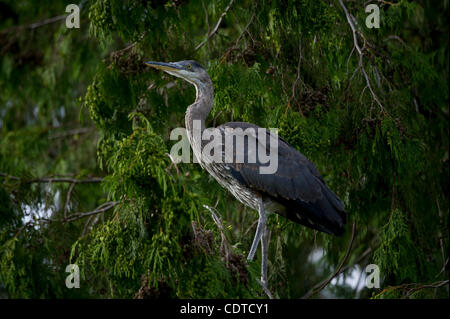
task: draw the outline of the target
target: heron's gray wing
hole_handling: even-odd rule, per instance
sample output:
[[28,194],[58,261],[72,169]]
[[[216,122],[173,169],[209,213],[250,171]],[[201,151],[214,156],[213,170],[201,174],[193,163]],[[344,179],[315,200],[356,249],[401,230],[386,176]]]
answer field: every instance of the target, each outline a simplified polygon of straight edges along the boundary
[[247,142],[242,149],[235,150],[235,152],[244,152],[244,163],[226,163],[232,174],[240,183],[249,188],[271,198],[284,205],[287,209],[285,217],[310,227],[332,233],[339,233],[345,223],[345,212],[341,201],[325,184],[317,168],[303,155],[281,138],[277,136],[278,143],[277,152],[278,168],[273,174],[261,174],[260,168],[269,164],[262,164],[258,156],[255,163],[249,162],[247,157],[249,150],[248,145],[252,145],[250,140],[255,139],[257,144],[265,143],[266,150],[269,150],[269,133],[267,129],[265,141],[261,141],[260,137],[250,134],[246,134],[245,130],[249,128],[257,131],[259,127],[250,123],[240,122],[232,122],[218,126],[223,135],[227,134],[226,128],[239,129],[233,131],[233,135],[242,135]]

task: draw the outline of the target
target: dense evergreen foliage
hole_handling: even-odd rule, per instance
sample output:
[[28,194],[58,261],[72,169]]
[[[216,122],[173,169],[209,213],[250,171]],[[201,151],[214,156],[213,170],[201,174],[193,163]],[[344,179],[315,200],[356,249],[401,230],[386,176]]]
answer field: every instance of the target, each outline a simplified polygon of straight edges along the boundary
[[[207,68],[215,87],[215,105],[206,125],[213,126],[230,121],[244,121],[279,129],[278,134],[314,162],[328,184],[343,200],[350,219],[344,237],[334,237],[308,229],[275,215],[269,217],[270,239],[269,288],[279,298],[321,297],[374,298],[448,298],[449,199],[449,89],[449,1],[372,1],[380,7],[380,28],[366,28],[365,1],[317,0],[280,1],[89,0],[80,2],[80,29],[69,29],[64,25],[66,1],[8,1],[0,1],[0,297],[43,298],[105,297],[138,298],[180,297],[185,298],[249,298],[266,297],[259,285],[259,257],[248,264],[245,259],[253,237],[257,213],[243,206],[196,164],[173,164],[168,154],[174,142],[169,137],[172,129],[184,126],[184,112],[196,95],[191,84],[145,67],[144,60],[169,61],[195,59]],[[345,280],[371,263],[380,266],[381,288],[357,290]],[[80,289],[65,288],[66,265],[76,263],[81,271]],[[217,224],[206,206],[212,207],[219,219]]]

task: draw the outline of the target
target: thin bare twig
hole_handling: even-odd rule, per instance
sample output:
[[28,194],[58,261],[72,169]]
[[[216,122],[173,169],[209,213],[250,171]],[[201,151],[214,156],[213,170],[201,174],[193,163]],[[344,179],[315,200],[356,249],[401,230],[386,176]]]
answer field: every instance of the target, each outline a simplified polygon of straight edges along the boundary
[[[439,228],[438,232],[440,248],[441,248],[441,252],[443,264],[443,268],[441,269],[445,270],[446,263],[445,258],[445,251],[444,247],[443,236],[441,231]],[[441,223],[443,223],[442,215],[440,206],[438,198],[436,198],[436,202],[438,211],[438,215]],[[442,273],[441,271],[439,274]],[[448,258],[447,261],[448,263]]]
[[389,291],[401,289],[402,290],[407,290],[406,294],[402,296],[404,297],[402,298],[409,298],[410,295],[414,292],[424,289],[435,288],[439,288],[443,286],[448,285],[449,281],[450,280],[445,280],[441,281],[429,284],[413,283],[405,284],[397,286],[390,286],[384,289],[373,298],[375,299],[379,296],[380,296]]
[[35,225],[40,222],[50,223],[55,222],[60,222],[64,224],[78,220],[87,217],[91,217],[97,214],[103,213],[122,202],[117,201],[115,202],[111,201],[103,204],[98,207],[92,211],[86,212],[76,213],[67,218],[65,217],[61,219],[43,218],[39,218],[34,221],[30,221],[20,227],[14,236],[14,238],[17,238],[24,228]]
[[[205,18],[207,27],[207,34],[210,34],[210,29],[211,31],[210,27],[208,13],[207,8],[203,0],[201,1],[203,9],[205,14]],[[209,48],[209,42],[208,44],[208,50]]]
[[171,161],[171,165],[166,169],[170,170],[171,167],[174,166],[176,170],[178,176],[180,173],[180,172],[176,163],[174,159],[171,154],[167,153],[164,154],[167,155]]
[[351,250],[355,236],[356,230],[356,221],[354,221],[352,227],[352,236],[348,247],[345,256],[336,270],[329,278],[317,284],[308,291],[301,299],[306,299],[318,293],[326,287],[332,280],[334,278],[339,274],[340,274],[344,264],[346,261],[351,251]]
[[224,17],[227,13],[231,7],[234,1],[235,0],[231,0],[230,2],[223,12],[214,28],[208,35],[206,39],[204,40],[199,44],[195,47],[195,51],[196,51],[202,47],[217,31]]
[[373,249],[369,247],[356,259],[355,260],[352,264],[349,264],[343,267],[338,275],[344,272],[355,265],[361,262],[372,250]]
[[46,19],[41,21],[26,25],[18,26],[14,26],[1,31],[0,34],[6,34],[12,32],[16,32],[20,30],[27,29],[35,29],[42,26],[56,22],[60,21],[64,19],[69,15],[65,14]]
[[124,48],[113,52],[110,54],[117,54],[122,53],[133,48],[137,45],[138,41],[141,41],[144,37],[146,33],[145,30],[140,36],[138,40],[130,44]]
[[89,212],[85,212],[72,214],[69,218],[67,218],[60,220],[51,220],[54,221],[60,221],[64,223],[71,222],[86,217],[97,214],[102,213],[114,207],[120,203],[122,203],[119,201],[110,201],[112,202],[107,202],[101,205],[94,210]]
[[91,132],[95,130],[93,127],[82,127],[84,128],[79,128],[70,130],[63,132],[56,133],[52,135],[49,136],[50,141],[51,140],[61,138],[63,138],[75,135],[86,134]]
[[63,177],[58,178],[50,177],[37,178],[26,180],[23,179],[19,177],[0,172],[0,177],[4,177],[8,179],[17,180],[15,181],[20,181],[23,183],[29,184],[34,183],[73,183],[77,184],[92,183],[98,183],[103,181],[103,178],[95,177],[84,179],[79,179]]
[[347,71],[346,73],[348,76],[349,72],[349,63],[350,59],[352,56],[355,49],[355,47],[353,47],[347,59],[346,65],[346,69]]
[[383,0],[376,0],[379,2],[385,5],[388,4],[386,5],[394,6],[398,5],[400,2],[395,3]]
[[221,234],[221,241],[220,250],[224,249],[223,250],[225,254],[225,258],[226,264],[228,267],[230,256],[230,249],[228,240],[226,238],[223,225],[220,219],[214,211],[215,209],[207,205],[202,205],[208,210],[209,210],[214,221],[218,227]]
[[86,222],[80,237],[84,237],[84,236],[87,232],[89,224],[94,215],[91,215]]
[[352,31],[353,37],[354,46],[357,51],[359,55],[359,61],[358,59],[359,68],[361,71],[365,79],[367,87],[371,93],[373,99],[374,99],[381,109],[381,111],[385,111],[384,107],[373,90],[372,87],[370,80],[367,74],[363,64],[363,56],[364,54],[358,42],[358,38],[357,33],[362,34],[357,31],[354,21],[356,21],[355,20],[348,11],[344,4],[342,0],[338,0],[346,16],[348,23],[349,24]]
[[249,21],[239,36],[235,42],[234,47],[238,47],[237,46],[240,40],[244,34],[244,33],[248,32],[249,35],[251,36],[251,35],[248,31],[249,26],[250,26],[253,21],[255,16],[255,12],[253,11],[252,15]]
[[243,236],[244,238],[252,228],[257,224],[258,220],[257,218],[244,233]]
[[71,194],[76,183],[72,183],[70,186],[70,187],[67,194],[66,199],[64,210],[64,218],[67,218],[67,215],[70,201],[71,197]]
[[413,292],[424,289],[435,288],[439,288],[445,285],[448,285],[449,281],[450,280],[445,280],[443,281],[425,285],[423,285],[409,289],[405,296],[405,298],[408,298]]
[[389,40],[396,40],[400,43],[406,48],[410,48],[409,47],[404,40],[399,37],[400,36],[394,35],[390,35],[388,36],[384,39],[382,40],[385,42]]
[[448,265],[449,261],[449,259],[448,257],[446,261],[445,261],[443,266],[441,270],[435,277],[436,278],[442,274],[446,269]]
[[222,114],[222,110],[220,111],[219,111],[213,119],[213,123],[212,127],[216,127],[216,121],[218,117]]
[[[300,74],[302,57],[302,53],[301,36],[299,36],[299,55],[297,69],[296,77],[294,82],[292,86],[292,93],[290,98],[288,101],[288,105],[290,105],[290,101],[293,100],[295,101],[295,91],[297,84],[300,79]],[[303,114],[300,107],[299,110],[300,115],[304,115]]]

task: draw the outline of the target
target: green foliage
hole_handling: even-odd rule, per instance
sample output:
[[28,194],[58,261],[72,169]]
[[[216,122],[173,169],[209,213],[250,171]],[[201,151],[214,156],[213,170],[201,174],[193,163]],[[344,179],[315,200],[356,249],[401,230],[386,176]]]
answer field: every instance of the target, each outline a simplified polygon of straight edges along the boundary
[[[155,294],[162,287],[171,287],[167,293],[172,297],[226,297],[232,290],[235,297],[250,296],[244,286],[232,281],[227,269],[217,258],[221,255],[215,250],[216,257],[206,256],[195,252],[198,248],[193,245],[193,239],[189,239],[189,221],[198,219],[198,208],[201,204],[197,199],[185,194],[174,178],[168,175],[166,170],[170,161],[162,138],[153,132],[149,122],[142,114],[133,113],[129,116],[141,125],[135,124],[132,132],[128,137],[115,141],[113,148],[104,154],[108,154],[107,168],[110,173],[105,179],[105,188],[112,200],[123,201],[116,208],[114,217],[85,238],[80,238],[72,248],[72,258],[76,258],[73,262],[79,265],[84,271],[84,278],[90,278],[91,274],[106,273],[110,282],[110,295],[116,297],[133,297],[139,288],[141,276],[145,273],[150,288]],[[197,257],[188,259],[185,255],[188,250],[193,250]],[[185,274],[194,269],[202,269],[201,273]]]
[[[327,184],[343,201],[350,220],[345,236],[338,238],[318,233],[275,215],[268,218],[271,231],[269,287],[280,298],[298,298],[337,269],[351,237],[351,223],[356,222],[356,234],[347,263],[363,267],[374,262],[381,267],[382,287],[374,292],[366,288],[359,292],[340,282],[321,291],[320,297],[430,298],[448,296],[448,285],[430,290],[427,285],[448,279],[448,268],[442,269],[448,257],[449,161],[448,101],[449,89],[448,2],[406,1],[380,3],[381,29],[366,29],[364,7],[357,1],[343,1],[356,21],[358,42],[363,50],[362,61],[354,46],[353,34],[339,1],[235,1],[214,33],[201,48],[195,49],[213,29],[230,1],[153,1],[91,0],[81,7],[81,29],[66,29],[62,20],[48,24],[46,19],[63,14],[66,2],[48,1],[37,7],[32,1],[6,1],[0,24],[0,279],[0,297],[47,298],[107,297],[138,298],[251,298],[264,296],[255,278],[259,278],[259,260],[249,263],[244,260],[251,243],[256,212],[242,206],[197,164],[174,164],[167,154],[174,142],[169,140],[171,129],[184,126],[185,109],[195,98],[195,89],[188,83],[144,66],[144,60],[169,61],[195,59],[205,66],[214,84],[215,104],[206,124],[213,127],[229,121],[247,121],[263,127],[276,127],[280,136],[308,157],[317,166]],[[82,273],[81,289],[65,289],[65,267],[70,263],[78,264]],[[224,225],[223,235],[203,205],[214,206]],[[310,257],[322,250],[324,256],[317,261]],[[68,179],[56,183],[52,178]]]
[[17,224],[16,216],[16,212],[14,211],[14,207],[8,192],[2,187],[0,185],[0,230],[1,230],[9,226],[10,227],[16,224]]
[[392,211],[388,223],[382,229],[380,236],[380,244],[374,254],[374,261],[380,268],[381,273],[388,278],[391,276],[399,282],[392,283],[416,282],[420,276],[421,268],[419,255],[414,246],[408,226],[403,219],[405,218],[399,209]]
[[320,1],[299,0],[295,1],[291,1],[287,2],[283,1],[276,1],[273,6],[278,10],[277,21],[284,21],[283,26],[287,28],[300,28],[305,33],[315,34],[317,32],[325,33],[329,31],[336,22],[338,15],[335,7],[330,6],[325,2]]
[[119,195],[129,194],[131,198],[139,198],[145,195],[145,188],[152,189],[155,193],[155,197],[164,197],[167,190],[167,174],[165,169],[169,164],[169,159],[166,155],[167,151],[164,146],[164,143],[161,137],[152,132],[147,121],[147,128],[135,128],[129,137],[117,142],[112,152],[111,157],[107,159],[107,167],[113,173],[108,176],[106,187],[110,189],[111,196],[115,199],[119,199]]

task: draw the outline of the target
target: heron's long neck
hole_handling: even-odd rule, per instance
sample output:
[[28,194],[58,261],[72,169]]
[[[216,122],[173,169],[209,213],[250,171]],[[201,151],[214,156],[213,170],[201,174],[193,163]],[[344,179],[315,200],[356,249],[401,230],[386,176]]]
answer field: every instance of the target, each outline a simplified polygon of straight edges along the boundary
[[[214,100],[212,83],[209,79],[209,83],[203,84],[193,84],[196,88],[196,99],[194,103],[187,108],[185,119],[186,129],[190,138],[193,134],[195,129],[199,129],[201,135],[205,127],[205,120],[213,106]],[[192,139],[191,142],[192,145]]]

